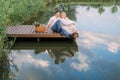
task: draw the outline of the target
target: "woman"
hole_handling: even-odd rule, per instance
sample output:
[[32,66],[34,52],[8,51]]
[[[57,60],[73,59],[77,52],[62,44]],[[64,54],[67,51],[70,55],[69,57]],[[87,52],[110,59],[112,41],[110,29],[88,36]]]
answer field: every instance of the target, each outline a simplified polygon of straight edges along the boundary
[[48,23],[47,27],[46,31],[47,30],[46,32],[50,31],[55,32],[57,32],[64,35],[68,38],[71,39],[72,37],[72,35],[68,33],[64,28],[63,30],[60,20],[60,12],[56,11],[54,16],[51,17]]
[[73,35],[73,38],[77,38],[78,36],[78,31],[75,26],[75,21],[74,21],[71,20],[67,17],[65,12],[61,12],[61,19],[60,19],[62,26],[62,28],[66,30],[69,34]]

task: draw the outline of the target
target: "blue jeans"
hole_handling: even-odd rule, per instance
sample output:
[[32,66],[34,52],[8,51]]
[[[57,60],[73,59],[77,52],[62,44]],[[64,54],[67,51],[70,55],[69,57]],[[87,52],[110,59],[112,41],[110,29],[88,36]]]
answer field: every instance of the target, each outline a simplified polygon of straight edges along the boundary
[[70,38],[68,39],[72,38],[71,34],[70,34],[64,29],[62,27],[60,20],[57,20],[53,26],[51,28],[53,32],[57,32],[64,35],[68,38]]

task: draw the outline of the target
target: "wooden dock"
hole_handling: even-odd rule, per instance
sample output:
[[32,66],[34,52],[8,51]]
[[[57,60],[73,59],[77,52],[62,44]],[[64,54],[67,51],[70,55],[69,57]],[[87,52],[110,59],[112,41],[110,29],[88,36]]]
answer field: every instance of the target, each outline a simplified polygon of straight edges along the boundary
[[11,26],[7,27],[7,28],[6,32],[8,37],[15,37],[28,38],[67,38],[63,35],[58,34],[60,33],[39,33],[35,32],[35,28],[34,25],[19,25],[15,26]]

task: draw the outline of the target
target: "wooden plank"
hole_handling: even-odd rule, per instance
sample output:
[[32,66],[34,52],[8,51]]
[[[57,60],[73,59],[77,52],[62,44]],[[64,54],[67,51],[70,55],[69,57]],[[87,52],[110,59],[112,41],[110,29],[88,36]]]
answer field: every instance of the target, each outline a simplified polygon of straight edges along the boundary
[[17,34],[26,34],[24,32],[26,28],[27,27],[20,26],[19,27],[16,31],[19,33]]
[[36,37],[39,38],[37,37],[42,38],[66,38],[66,37],[59,34],[7,34],[8,37],[32,37],[30,38],[35,37]]
[[28,24],[29,29],[25,31],[27,32],[25,33],[31,34],[29,33],[33,33],[34,29],[34,26],[29,26]]
[[7,36],[10,37],[25,37],[23,38],[27,37],[32,38],[32,37],[41,38],[67,38],[63,35],[58,34],[60,33],[37,33],[34,31],[35,29],[33,25],[19,25],[15,26],[11,26],[6,29],[7,30],[6,33],[7,31]]

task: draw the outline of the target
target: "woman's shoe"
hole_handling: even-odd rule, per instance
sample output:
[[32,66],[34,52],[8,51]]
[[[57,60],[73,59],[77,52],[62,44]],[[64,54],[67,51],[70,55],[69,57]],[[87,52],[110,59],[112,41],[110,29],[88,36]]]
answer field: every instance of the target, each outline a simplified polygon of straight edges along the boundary
[[78,33],[73,33],[72,35],[73,39],[77,39],[75,38],[79,37]]

